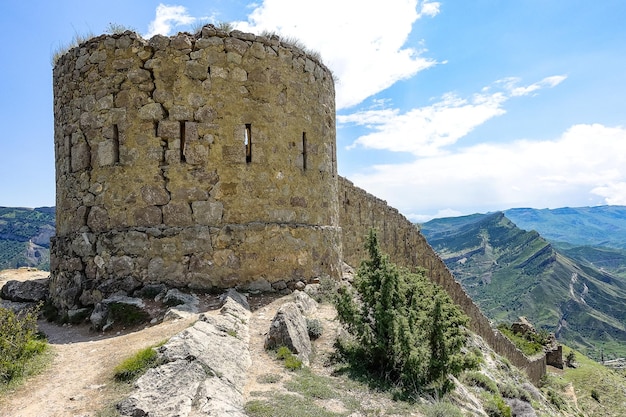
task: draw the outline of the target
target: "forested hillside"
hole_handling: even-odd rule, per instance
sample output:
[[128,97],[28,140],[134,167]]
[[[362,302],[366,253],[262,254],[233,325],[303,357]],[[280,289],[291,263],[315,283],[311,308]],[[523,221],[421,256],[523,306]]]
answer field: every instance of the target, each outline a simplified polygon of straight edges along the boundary
[[[567,256],[568,252],[559,250],[535,231],[523,231],[500,212],[483,215],[477,215],[448,219],[437,219],[422,225],[422,232],[468,293],[479,305],[485,314],[497,323],[514,321],[520,316],[525,316],[537,326],[556,333],[559,339],[595,358],[599,358],[602,351],[607,357],[616,356],[626,356],[626,305],[622,302],[626,297],[626,280],[606,268],[602,269],[594,266],[594,262],[608,264],[600,251],[589,252],[578,250],[578,257],[582,259],[584,254],[586,262]],[[611,265],[612,269],[623,269],[624,263],[618,259]],[[604,253],[614,256],[615,250]],[[574,252],[575,248],[570,246],[568,250]]]
[[32,209],[26,208],[18,208],[0,207],[0,270],[27,266],[47,270],[49,269],[49,254],[50,238],[55,232],[55,207],[45,207]]

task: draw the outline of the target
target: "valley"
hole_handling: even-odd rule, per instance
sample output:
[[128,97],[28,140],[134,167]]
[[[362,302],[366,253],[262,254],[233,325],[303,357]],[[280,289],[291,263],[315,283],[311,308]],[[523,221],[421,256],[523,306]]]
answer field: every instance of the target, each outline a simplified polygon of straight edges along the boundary
[[[574,243],[565,242],[553,243],[534,230],[522,230],[502,212],[445,219],[436,219],[421,226],[422,233],[475,302],[494,323],[511,322],[522,316],[527,317],[535,326],[555,333],[559,340],[597,360],[626,356],[626,307],[623,302],[626,296],[626,281],[624,274],[626,254],[618,248],[579,246],[580,240],[573,238]],[[568,215],[576,236],[581,236],[579,226],[594,223],[589,219],[573,221],[569,210]],[[559,220],[560,239],[568,239],[568,228]],[[613,219],[612,228],[621,230],[618,220]],[[605,231],[606,240],[615,241]]]

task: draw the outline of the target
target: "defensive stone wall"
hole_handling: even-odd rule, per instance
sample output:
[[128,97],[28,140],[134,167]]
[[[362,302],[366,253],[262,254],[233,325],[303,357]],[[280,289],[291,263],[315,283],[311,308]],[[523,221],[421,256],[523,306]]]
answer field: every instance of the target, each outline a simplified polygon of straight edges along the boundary
[[204,289],[251,285],[266,290],[286,288],[289,282],[327,275],[338,278],[341,244],[338,223],[334,84],[331,73],[318,59],[274,37],[266,37],[235,31],[227,33],[208,25],[195,35],[182,33],[172,37],[156,36],[147,41],[133,32],[96,37],[62,55],[54,69],[54,90],[57,233],[51,244],[52,299],[62,309],[92,305],[120,289],[129,294],[146,283],[157,282]]
[[529,359],[508,339],[492,327],[490,323],[456,280],[444,263],[432,249],[417,227],[395,209],[382,200],[357,187],[347,179],[339,177],[339,190],[340,200],[339,221],[342,228],[342,248],[344,261],[356,268],[365,256],[364,242],[370,228],[375,228],[382,249],[394,263],[409,269],[417,267],[424,268],[430,280],[442,286],[454,301],[470,317],[470,329],[478,334],[499,354],[507,358],[516,366],[524,370],[532,381],[537,384],[546,372],[546,358],[543,354]]
[[239,287],[269,291],[282,290],[299,280],[307,282],[324,275],[339,279],[341,259],[356,267],[364,256],[363,241],[370,228],[377,229],[381,246],[395,263],[410,268],[423,267],[432,281],[441,284],[471,319],[471,328],[537,383],[545,371],[545,356],[529,360],[491,326],[413,224],[392,207],[337,175],[335,140],[335,110],[333,74],[317,59],[273,36],[267,37],[234,31],[227,33],[208,25],[195,35],[184,33],[172,37],[156,36],[147,41],[132,32],[96,37],[62,55],[54,69],[55,156],[56,172],[56,235],[51,241],[51,300],[62,310],[93,306],[114,293],[132,294],[149,283],[203,289]]

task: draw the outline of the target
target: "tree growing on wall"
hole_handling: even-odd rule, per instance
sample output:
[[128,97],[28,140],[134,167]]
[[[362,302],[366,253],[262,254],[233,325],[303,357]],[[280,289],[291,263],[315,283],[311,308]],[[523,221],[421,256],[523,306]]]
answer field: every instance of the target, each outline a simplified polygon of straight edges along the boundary
[[352,338],[341,342],[341,348],[346,355],[366,367],[369,372],[395,385],[400,385],[407,394],[430,390],[440,394],[448,392],[453,386],[448,375],[457,375],[474,364],[461,353],[468,334],[465,327],[468,319],[441,288],[428,280],[422,271],[411,273],[396,266],[381,252],[375,231],[371,230],[365,245],[369,256],[360,265],[352,288],[346,288],[336,299],[338,317]]

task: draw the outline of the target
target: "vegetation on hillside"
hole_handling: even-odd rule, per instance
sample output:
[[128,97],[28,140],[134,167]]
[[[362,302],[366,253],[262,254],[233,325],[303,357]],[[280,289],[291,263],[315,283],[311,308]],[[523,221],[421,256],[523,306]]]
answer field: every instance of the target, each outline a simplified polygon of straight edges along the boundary
[[5,269],[24,267],[34,267],[44,270],[49,270],[49,255],[50,237],[55,233],[55,208],[45,207],[33,209],[0,207],[0,270]]
[[454,387],[448,375],[457,376],[464,370],[476,365],[469,356],[461,354],[469,332],[465,329],[468,319],[441,288],[428,281],[422,272],[410,273],[395,266],[381,251],[374,231],[370,231],[366,244],[369,258],[362,262],[354,282],[354,291],[345,287],[336,304],[339,319],[353,339],[340,342],[340,350],[353,366],[363,367],[373,375],[395,386],[400,386],[406,394],[412,395],[425,391],[445,393]]

